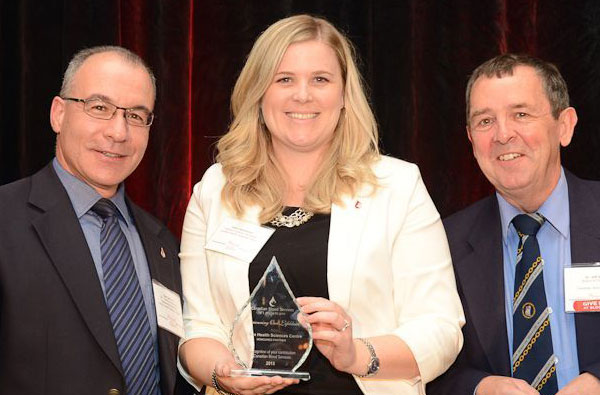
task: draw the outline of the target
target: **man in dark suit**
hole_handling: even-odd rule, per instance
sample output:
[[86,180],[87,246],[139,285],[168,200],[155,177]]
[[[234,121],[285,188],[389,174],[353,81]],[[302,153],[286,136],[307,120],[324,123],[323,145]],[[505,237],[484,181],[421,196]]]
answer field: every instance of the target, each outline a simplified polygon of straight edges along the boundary
[[[53,98],[50,116],[52,127],[56,134],[56,158],[33,176],[0,187],[0,371],[0,394],[112,394],[174,394],[178,380],[176,365],[178,336],[168,331],[158,314],[166,306],[154,295],[161,289],[174,306],[180,306],[181,281],[179,271],[178,242],[164,226],[129,200],[124,192],[123,182],[138,165],[146,149],[156,91],[153,73],[138,56],[121,47],[95,47],[76,53],[66,70],[60,95]],[[188,390],[178,384],[178,391]]]
[[[427,386],[428,394],[600,394],[600,313],[568,313],[565,306],[565,292],[569,292],[564,280],[564,270],[573,264],[599,261],[600,254],[600,183],[581,180],[562,168],[560,158],[560,147],[570,144],[577,118],[575,110],[570,106],[566,84],[554,65],[529,56],[507,54],[498,56],[484,63],[475,70],[467,85],[467,132],[476,159],[483,173],[496,189],[496,193],[451,216],[444,221],[467,323],[463,328],[464,346],[456,361],[446,373]],[[537,225],[527,229],[524,223]]]

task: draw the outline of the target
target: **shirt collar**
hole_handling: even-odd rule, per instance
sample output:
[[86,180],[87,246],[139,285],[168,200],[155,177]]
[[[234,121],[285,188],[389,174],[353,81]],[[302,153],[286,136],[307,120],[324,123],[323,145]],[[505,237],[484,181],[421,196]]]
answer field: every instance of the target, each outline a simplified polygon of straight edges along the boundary
[[[78,219],[85,215],[102,196],[90,186],[65,170],[55,157],[52,164],[55,171],[61,182],[65,188],[70,199]],[[129,214],[129,210],[125,201],[124,183],[120,183],[116,193],[110,200],[114,203],[123,218],[126,222],[127,226],[131,226],[133,221]]]
[[[569,224],[570,220],[568,207],[569,202],[568,197],[568,189],[564,170],[561,166],[561,172],[558,183],[550,195],[537,211],[539,213],[545,217],[546,221],[550,223],[563,237],[567,238],[569,234]],[[496,191],[496,196],[498,201],[500,212],[503,241],[506,243],[508,231],[512,220],[515,216],[524,213],[510,204]]]

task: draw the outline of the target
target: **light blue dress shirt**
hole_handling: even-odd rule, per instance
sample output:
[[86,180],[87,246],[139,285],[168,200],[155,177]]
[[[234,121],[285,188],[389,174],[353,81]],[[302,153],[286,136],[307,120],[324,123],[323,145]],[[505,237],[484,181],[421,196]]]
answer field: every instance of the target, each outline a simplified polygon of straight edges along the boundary
[[[103,221],[98,215],[90,211],[92,207],[102,196],[90,186],[64,170],[56,158],[53,159],[53,167],[66,190],[81,226],[91,253],[106,302],[106,298],[100,246],[100,237]],[[119,224],[129,244],[135,268],[140,285],[152,333],[154,343],[157,344],[157,323],[154,302],[152,283],[144,248],[124,198],[124,187],[121,183],[116,194],[110,200],[115,204],[119,211]]]
[[[569,201],[567,183],[562,167],[561,175],[557,185],[549,197],[537,211],[547,219],[538,232],[537,238],[544,263],[543,276],[547,302],[552,311],[550,315],[550,324],[552,335],[553,350],[558,359],[556,367],[559,390],[567,384],[579,374],[578,356],[574,313],[565,313],[564,302],[564,268],[571,266]],[[512,303],[514,292],[514,282],[516,262],[516,254],[519,238],[515,229],[511,222],[514,216],[524,213],[508,203],[500,194],[496,193],[499,205],[502,229],[505,306],[509,351],[512,364],[512,344],[513,340],[512,315]]]

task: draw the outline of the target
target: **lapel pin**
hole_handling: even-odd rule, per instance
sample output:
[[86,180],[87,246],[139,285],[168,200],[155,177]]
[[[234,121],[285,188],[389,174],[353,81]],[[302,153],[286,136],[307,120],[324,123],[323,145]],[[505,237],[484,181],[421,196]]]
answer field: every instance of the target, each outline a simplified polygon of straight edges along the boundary
[[355,204],[355,208],[358,209],[362,208],[361,207],[361,203],[358,199]]
[[166,254],[162,246],[160,249],[160,253],[162,258],[166,258]]

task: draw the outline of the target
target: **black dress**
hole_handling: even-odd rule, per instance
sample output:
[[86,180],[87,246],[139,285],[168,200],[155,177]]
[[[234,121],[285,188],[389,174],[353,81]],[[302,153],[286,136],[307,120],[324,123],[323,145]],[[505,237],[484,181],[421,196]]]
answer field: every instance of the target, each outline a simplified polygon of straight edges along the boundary
[[[295,297],[310,296],[329,298],[327,280],[327,257],[330,220],[330,215],[315,214],[310,220],[299,226],[292,228],[282,227],[276,230],[251,263],[249,267],[249,283],[251,291],[255,288],[265,271],[274,255]],[[308,381],[286,387],[276,394],[348,395],[353,394],[362,394],[352,375],[337,371],[314,345],[306,361],[298,370],[309,372],[312,378]],[[284,214],[288,215],[295,211],[295,206],[285,209]]]

